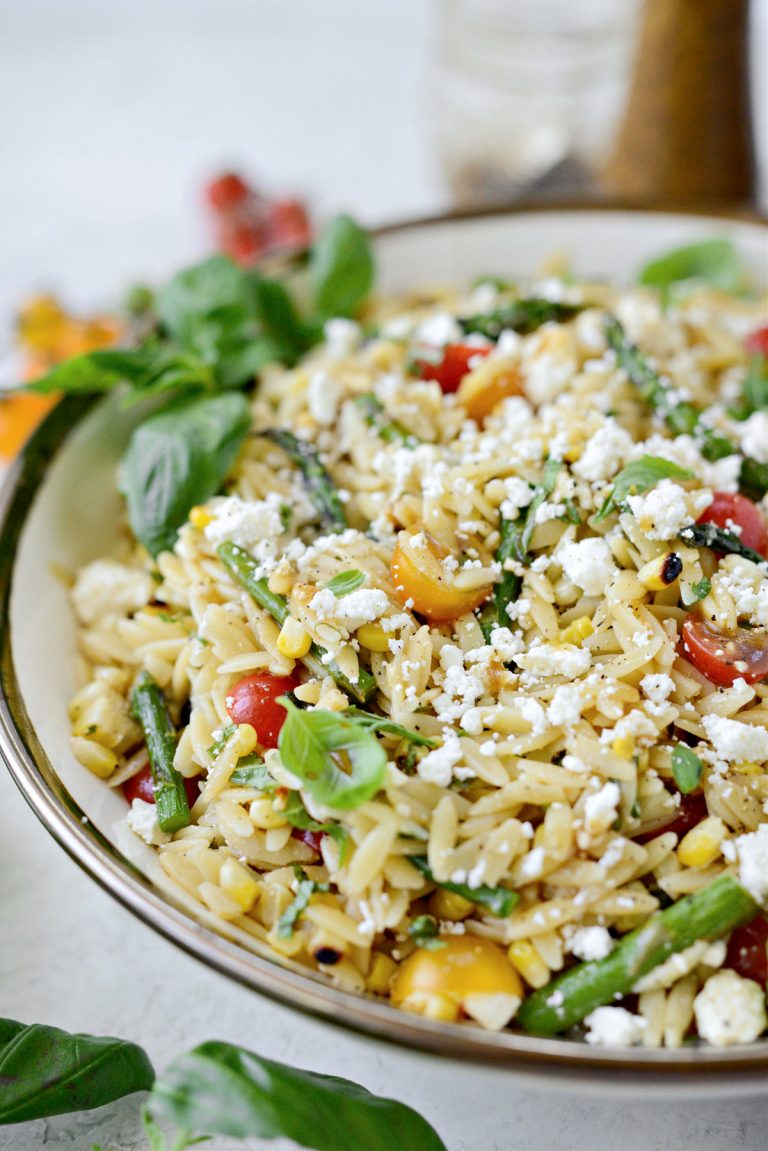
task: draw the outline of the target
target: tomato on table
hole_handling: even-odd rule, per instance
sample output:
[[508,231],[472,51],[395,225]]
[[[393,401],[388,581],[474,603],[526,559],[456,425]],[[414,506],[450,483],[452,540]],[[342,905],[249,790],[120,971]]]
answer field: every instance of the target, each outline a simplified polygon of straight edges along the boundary
[[285,708],[277,702],[280,697],[296,689],[302,681],[295,675],[277,676],[267,673],[258,673],[246,677],[235,684],[228,694],[226,700],[227,711],[234,724],[248,723],[255,729],[259,744],[265,748],[277,748],[280,730],[287,716]]
[[412,358],[413,371],[422,379],[437,382],[444,394],[456,393],[462,380],[472,369],[472,362],[476,357],[483,358],[492,350],[490,346],[463,344],[447,344],[441,349],[416,349]]
[[682,646],[684,655],[702,675],[719,686],[730,686],[741,677],[748,683],[755,683],[768,676],[768,633],[758,629],[739,628],[734,632],[725,632],[715,627],[708,621],[699,617],[689,616],[684,622],[682,628]]
[[227,172],[210,181],[206,189],[206,196],[211,207],[218,212],[226,212],[243,203],[251,194],[248,186],[240,176],[233,172]]
[[428,533],[417,526],[400,533],[391,561],[391,571],[396,595],[406,605],[433,622],[451,621],[474,610],[489,596],[491,588],[487,583],[477,587],[464,588],[455,586],[452,574],[443,562],[450,557],[450,552]]
[[768,558],[768,525],[760,508],[751,500],[737,493],[715,492],[713,500],[697,520],[698,524],[711,523],[738,536],[742,544]]
[[285,198],[273,201],[269,206],[267,214],[267,228],[270,247],[283,251],[300,249],[308,246],[311,241],[311,226],[305,205],[296,198]]
[[[150,765],[148,765],[122,784],[121,789],[125,798],[129,804],[135,799],[140,799],[148,803],[155,803],[154,786]],[[182,777],[188,803],[191,809],[199,794],[199,777],[188,778]]]
[[757,329],[748,335],[744,342],[747,351],[753,355],[758,355],[768,358],[768,325]]
[[731,968],[744,978],[752,979],[764,987],[768,981],[768,921],[762,914],[758,914],[754,919],[734,930],[729,940],[724,967]]

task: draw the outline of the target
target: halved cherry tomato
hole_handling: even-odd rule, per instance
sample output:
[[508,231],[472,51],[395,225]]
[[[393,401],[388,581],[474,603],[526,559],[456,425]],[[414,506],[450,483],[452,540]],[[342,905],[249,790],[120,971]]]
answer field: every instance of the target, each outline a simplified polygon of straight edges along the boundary
[[309,829],[293,828],[291,832],[292,837],[302,842],[308,847],[319,855],[323,834],[314,830]]
[[443,562],[451,554],[437,540],[417,526],[409,530],[401,532],[392,556],[391,569],[396,594],[400,600],[433,622],[454,620],[478,607],[490,594],[490,584],[472,588],[456,587]]
[[209,182],[206,191],[207,199],[213,209],[218,212],[226,212],[243,203],[250,194],[250,189],[243,179],[236,173],[231,172],[223,174]]
[[[150,765],[148,765],[139,772],[124,782],[121,787],[124,796],[129,803],[138,798],[148,803],[155,803],[154,788]],[[191,808],[199,795],[199,781],[198,777],[188,778],[184,777],[183,782],[189,805]]]
[[415,352],[412,360],[415,372],[421,379],[437,381],[442,391],[447,394],[456,392],[463,378],[471,369],[470,362],[476,357],[484,357],[491,351],[491,347],[460,344],[448,344],[442,349],[433,349],[433,355],[425,350]]
[[724,966],[732,969],[745,978],[751,979],[764,986],[768,981],[768,920],[759,913],[755,918],[735,930],[729,940]]
[[759,355],[768,358],[768,325],[755,330],[747,336],[744,342],[747,351],[754,355]]
[[236,724],[248,723],[256,730],[259,743],[263,748],[277,748],[280,730],[288,713],[277,701],[279,697],[295,689],[302,682],[294,675],[280,677],[265,673],[258,673],[244,678],[234,685],[226,699],[227,713]]
[[715,492],[713,500],[698,519],[696,523],[711,523],[725,530],[733,532],[733,524],[739,531],[734,532],[745,546],[768,558],[768,525],[760,508],[752,501],[737,493]]
[[663,833],[674,832],[678,837],[678,841],[694,826],[703,821],[709,814],[705,798],[702,792],[681,795],[681,802],[670,822],[643,833],[635,837],[636,842],[643,844]]
[[267,213],[267,227],[270,247],[281,251],[301,249],[308,246],[311,241],[311,227],[305,206],[298,199],[277,199],[270,204]]
[[712,682],[721,686],[731,686],[737,678],[742,678],[748,683],[755,683],[768,676],[768,634],[764,630],[740,628],[735,632],[724,632],[714,627],[706,620],[697,617],[689,616],[682,625],[682,647],[685,656],[699,672]]
[[514,367],[497,373],[488,379],[483,379],[484,369],[476,373],[469,373],[463,380],[458,393],[458,400],[465,407],[468,417],[481,425],[501,401],[512,396],[523,394],[524,386],[521,373]]

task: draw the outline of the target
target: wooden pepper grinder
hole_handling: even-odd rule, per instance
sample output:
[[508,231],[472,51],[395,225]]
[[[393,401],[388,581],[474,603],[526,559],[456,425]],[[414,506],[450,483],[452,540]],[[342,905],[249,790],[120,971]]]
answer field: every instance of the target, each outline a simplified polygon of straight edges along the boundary
[[749,0],[645,0],[638,47],[628,101],[612,153],[602,175],[606,195],[632,203],[680,206],[753,205],[756,199],[756,167],[752,124],[748,60]]

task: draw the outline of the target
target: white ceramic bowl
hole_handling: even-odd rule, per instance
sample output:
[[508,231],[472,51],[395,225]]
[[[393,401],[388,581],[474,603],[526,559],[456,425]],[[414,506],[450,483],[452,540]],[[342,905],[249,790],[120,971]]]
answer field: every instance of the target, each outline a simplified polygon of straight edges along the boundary
[[[249,952],[205,926],[119,855],[112,824],[124,814],[124,801],[75,761],[70,751],[67,703],[73,692],[75,634],[65,589],[54,570],[72,569],[111,550],[121,511],[113,474],[135,415],[108,401],[92,408],[88,401],[69,399],[54,410],[11,470],[0,501],[0,621],[4,621],[0,659],[0,748],[21,790],[48,829],[91,876],[144,921],[212,967],[269,996],[332,1021],[399,1043],[454,1057],[573,1078],[658,1081],[660,1071],[669,1083],[748,1091],[764,1089],[768,1042],[726,1049],[684,1047],[678,1050],[596,1049],[574,1041],[485,1032],[477,1027],[438,1023],[395,1010],[378,999],[343,993],[304,969]],[[530,275],[552,252],[565,253],[576,276],[603,276],[628,282],[643,261],[674,246],[711,236],[729,236],[737,245],[758,281],[765,280],[768,230],[757,222],[627,211],[573,210],[509,213],[419,222],[381,231],[376,239],[380,289],[391,292],[438,280],[466,282],[483,273]]]

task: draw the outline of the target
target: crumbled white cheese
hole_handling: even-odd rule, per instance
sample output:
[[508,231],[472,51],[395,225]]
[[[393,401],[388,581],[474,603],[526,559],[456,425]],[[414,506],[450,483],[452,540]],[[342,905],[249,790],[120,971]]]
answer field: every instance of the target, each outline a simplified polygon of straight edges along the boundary
[[324,337],[327,353],[333,358],[342,358],[352,355],[360,345],[362,334],[362,330],[359,324],[351,320],[339,317],[328,320],[324,326]]
[[463,341],[463,331],[455,316],[445,313],[437,313],[422,321],[416,330],[415,337],[416,341],[427,345],[441,347],[447,344],[459,343]]
[[588,595],[598,596],[604,593],[606,586],[617,570],[611,551],[605,540],[599,537],[593,537],[578,542],[568,541],[557,549],[556,557],[568,579]]
[[504,483],[506,499],[501,504],[500,511],[503,518],[507,520],[513,520],[517,518],[520,509],[527,507],[533,498],[533,490],[527,482],[517,477],[508,477]]
[[524,648],[524,643],[520,635],[513,633],[508,627],[494,627],[491,632],[490,639],[490,647],[505,663],[513,660]]
[[768,627],[768,582],[765,565],[758,565],[740,556],[730,555],[722,560],[712,580],[713,590],[716,597],[722,590],[733,600],[739,616],[755,627]]
[[718,972],[709,978],[694,1000],[693,1007],[699,1035],[708,1042],[716,1046],[752,1043],[762,1032],[768,1023],[766,1015],[765,992],[755,981],[741,977],[733,970],[728,969]]
[[645,675],[640,682],[641,689],[649,700],[656,704],[663,704],[675,690],[675,684],[670,675],[663,673]]
[[131,830],[151,846],[158,846],[170,842],[171,836],[160,829],[157,820],[157,811],[155,803],[149,803],[139,798],[133,798],[131,808],[126,817],[126,821]]
[[667,540],[674,539],[680,530],[694,522],[705,508],[712,502],[712,493],[704,490],[690,493],[668,478],[664,478],[650,491],[641,495],[628,495],[626,503],[649,539]]
[[325,588],[315,593],[309,605],[318,620],[334,620],[342,623],[348,630],[353,631],[365,623],[375,621],[389,610],[390,604],[387,594],[378,589],[360,589],[338,598],[331,589]]
[[768,411],[757,411],[750,415],[746,421],[741,425],[741,447],[744,454],[751,457],[764,464],[768,463]]
[[325,371],[319,370],[312,374],[309,381],[307,394],[309,410],[314,420],[320,425],[326,427],[332,426],[336,419],[338,406],[342,393],[342,389],[339,383]]
[[545,859],[545,852],[543,846],[536,846],[521,859],[520,866],[520,872],[525,879],[536,879],[542,875]]
[[459,738],[454,732],[446,732],[441,746],[428,752],[417,765],[417,773],[423,780],[445,787],[449,786],[453,777],[454,769],[461,760],[463,755]]
[[520,667],[541,676],[563,675],[572,678],[581,674],[589,668],[591,661],[590,652],[586,649],[581,649],[571,644],[541,644],[535,647],[531,647],[527,653],[518,655],[515,660]]
[[607,929],[601,926],[579,927],[570,938],[570,951],[579,958],[586,961],[598,960],[607,956],[613,948],[615,942]]
[[702,721],[717,756],[727,762],[756,762],[761,763],[768,760],[768,729],[717,715],[708,715],[703,717]]
[[647,1024],[645,1019],[632,1013],[621,1007],[602,1006],[597,1008],[584,1018],[587,1026],[586,1041],[591,1045],[616,1047],[637,1045],[642,1042],[643,1034]]
[[205,538],[215,546],[228,542],[232,542],[248,551],[263,540],[275,541],[284,533],[284,523],[281,514],[283,500],[278,493],[270,493],[265,500],[247,501],[235,496],[225,498],[212,508],[215,517],[204,529]]
[[549,723],[556,727],[572,728],[578,723],[581,717],[583,702],[582,690],[578,684],[563,684],[557,687],[547,710],[547,716]]
[[580,458],[573,466],[572,471],[579,478],[592,482],[606,481],[619,471],[633,446],[633,439],[626,430],[611,418],[594,433],[587,443]]
[[742,885],[758,904],[768,908],[768,823],[762,823],[755,831],[740,836],[731,842],[739,864],[739,878]]
[[608,781],[595,793],[590,794],[585,800],[584,811],[585,828],[589,835],[598,835],[608,829],[617,819],[617,809],[621,799],[621,793],[618,784],[613,781]]
[[90,625],[106,615],[129,614],[146,605],[152,597],[155,585],[150,575],[146,572],[134,569],[112,560],[96,560],[80,570],[71,594],[76,613],[81,623]]

